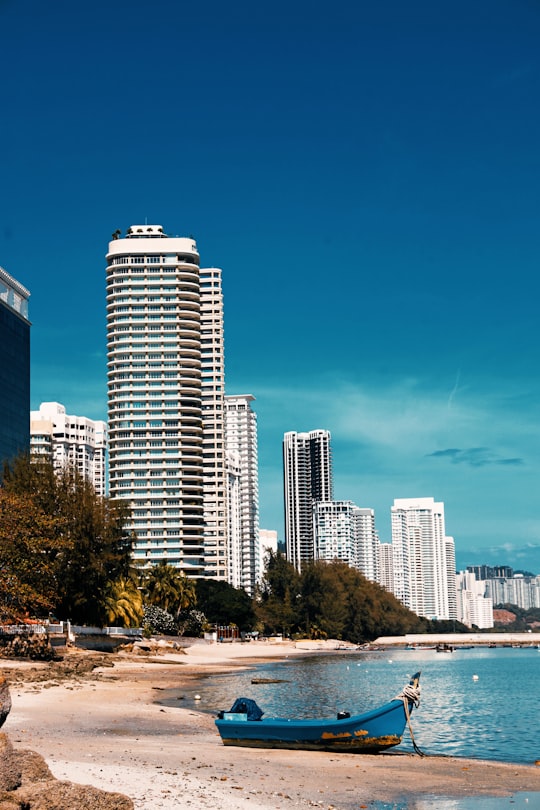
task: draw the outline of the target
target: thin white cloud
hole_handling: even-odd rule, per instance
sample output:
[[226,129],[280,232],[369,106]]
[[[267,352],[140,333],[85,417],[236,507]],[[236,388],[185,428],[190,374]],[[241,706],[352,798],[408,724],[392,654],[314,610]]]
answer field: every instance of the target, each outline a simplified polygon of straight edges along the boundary
[[[498,391],[475,393],[470,387],[461,389],[460,397],[456,398],[457,380],[448,396],[448,388],[429,388],[425,380],[407,378],[386,386],[355,385],[343,380],[324,380],[319,388],[267,389],[256,393],[261,408],[275,429],[293,430],[330,429],[334,440],[361,444],[385,453],[409,454],[414,451],[421,457],[454,449],[474,455],[470,449],[482,448],[488,458],[503,464],[517,461],[540,447],[540,438],[535,411],[531,410],[530,392],[523,392],[522,398],[514,392],[510,395]],[[452,408],[448,407],[451,398]]]
[[[434,386],[422,378],[408,378],[379,385],[367,380],[362,386],[340,378],[325,377],[301,387],[252,387],[258,417],[260,454],[265,457],[265,468],[260,480],[261,507],[267,525],[271,525],[271,512],[282,514],[280,486],[267,487],[267,481],[281,482],[281,442],[284,431],[323,428],[331,430],[334,460],[334,495],[375,509],[382,540],[389,540],[389,513],[394,497],[430,496],[445,502],[448,533],[455,535],[457,551],[486,548],[496,544],[504,558],[502,545],[510,540],[521,547],[540,538],[540,527],[533,495],[540,479],[540,437],[537,421],[538,391],[501,388],[498,382],[489,387],[484,380],[482,390],[463,380],[463,372],[458,379]],[[448,407],[450,391],[452,407]]]

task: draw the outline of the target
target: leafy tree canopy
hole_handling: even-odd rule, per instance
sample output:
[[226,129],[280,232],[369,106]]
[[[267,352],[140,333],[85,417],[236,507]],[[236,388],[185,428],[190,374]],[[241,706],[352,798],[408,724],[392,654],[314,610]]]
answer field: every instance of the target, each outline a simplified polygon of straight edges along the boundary
[[298,601],[300,597],[300,578],[294,566],[285,558],[284,554],[278,551],[277,553],[269,552],[266,562],[266,570],[259,591],[256,607],[256,612],[266,634],[278,632],[288,635],[298,630],[301,619],[298,613]]
[[197,599],[194,581],[187,578],[183,571],[163,561],[158,564],[142,571],[141,580],[145,602],[151,605],[155,605],[172,614],[177,614],[192,607],[196,604]]
[[267,568],[256,605],[256,611],[266,633],[278,632],[307,635],[313,637],[331,637],[359,643],[372,640],[380,635],[400,635],[412,632],[427,632],[428,622],[407,609],[391,594],[375,583],[368,580],[357,570],[340,561],[329,563],[318,561],[307,563],[299,575],[291,564],[279,553],[269,555]]
[[8,492],[0,489],[0,620],[4,622],[18,622],[28,615],[45,615],[55,607],[58,589],[55,557],[62,552],[64,545],[62,530],[64,523],[62,517],[46,515],[27,495]]
[[[50,564],[54,593],[47,589],[47,582],[40,582],[39,589],[48,596],[48,603],[53,603],[56,614],[77,623],[105,625],[108,617],[107,596],[111,582],[129,576],[132,541],[124,528],[128,514],[127,507],[120,503],[97,495],[91,483],[78,473],[76,469],[69,467],[56,473],[51,462],[31,460],[28,456],[20,456],[10,465],[4,466],[3,491],[8,496],[23,498],[28,512],[19,510],[13,517],[17,530],[26,537],[30,536],[28,516],[32,511],[49,519],[46,556]],[[29,603],[28,609],[35,610]]]
[[143,601],[141,592],[138,586],[138,578],[133,571],[128,577],[122,576],[115,580],[109,582],[104,594],[104,607],[106,612],[107,624],[124,627],[139,627],[143,617]]
[[252,600],[244,590],[235,588],[226,582],[209,579],[200,579],[195,581],[198,608],[204,615],[208,623],[222,625],[234,624],[244,631],[252,630],[256,621]]

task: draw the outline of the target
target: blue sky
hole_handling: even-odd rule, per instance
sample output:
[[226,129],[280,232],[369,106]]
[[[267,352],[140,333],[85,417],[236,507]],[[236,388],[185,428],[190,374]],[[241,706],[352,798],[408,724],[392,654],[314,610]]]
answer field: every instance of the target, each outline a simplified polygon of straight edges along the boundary
[[111,233],[147,219],[174,235],[195,235],[204,266],[220,265],[224,272],[227,392],[254,394],[259,423],[261,526],[283,532],[281,442],[285,430],[330,429],[333,439],[335,496],[374,508],[381,539],[390,540],[390,508],[395,497],[431,496],[445,502],[447,532],[455,537],[459,567],[483,561],[540,571],[540,520],[537,505],[540,478],[538,293],[540,201],[540,5],[534,0],[419,1],[251,3],[97,0],[88,5],[60,0],[0,0],[0,39],[3,67],[0,126],[0,265],[29,288],[32,329],[32,408],[47,400],[61,401],[69,412],[106,419],[105,256]]

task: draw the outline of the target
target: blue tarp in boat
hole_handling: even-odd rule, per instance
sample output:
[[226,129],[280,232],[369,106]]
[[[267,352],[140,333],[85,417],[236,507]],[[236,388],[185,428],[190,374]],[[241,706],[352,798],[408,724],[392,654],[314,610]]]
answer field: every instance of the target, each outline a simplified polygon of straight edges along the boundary
[[253,699],[241,697],[236,699],[230,710],[230,713],[236,713],[247,714],[247,719],[253,721],[261,720],[264,713]]

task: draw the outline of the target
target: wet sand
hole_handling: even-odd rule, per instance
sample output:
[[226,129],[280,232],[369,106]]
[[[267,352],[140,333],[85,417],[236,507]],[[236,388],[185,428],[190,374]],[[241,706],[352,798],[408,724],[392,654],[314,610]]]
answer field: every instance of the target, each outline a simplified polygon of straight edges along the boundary
[[[509,796],[520,791],[540,791],[540,767],[430,756],[424,758],[395,750],[375,756],[297,751],[263,750],[223,746],[211,716],[186,708],[159,705],[160,690],[189,688],[203,675],[276,658],[307,654],[292,643],[274,644],[254,642],[247,644],[198,643],[184,650],[140,658],[122,653],[109,656],[115,666],[99,668],[92,673],[66,679],[35,680],[36,671],[44,679],[51,671],[49,665],[17,664],[3,659],[0,665],[11,681],[13,708],[3,729],[16,747],[39,751],[56,777],[130,795],[137,809],[183,810],[218,806],[224,810],[259,810],[318,807],[351,810],[377,802],[405,801],[411,810],[426,796],[464,797],[483,796]],[[309,654],[316,654],[321,645],[311,645]]]

